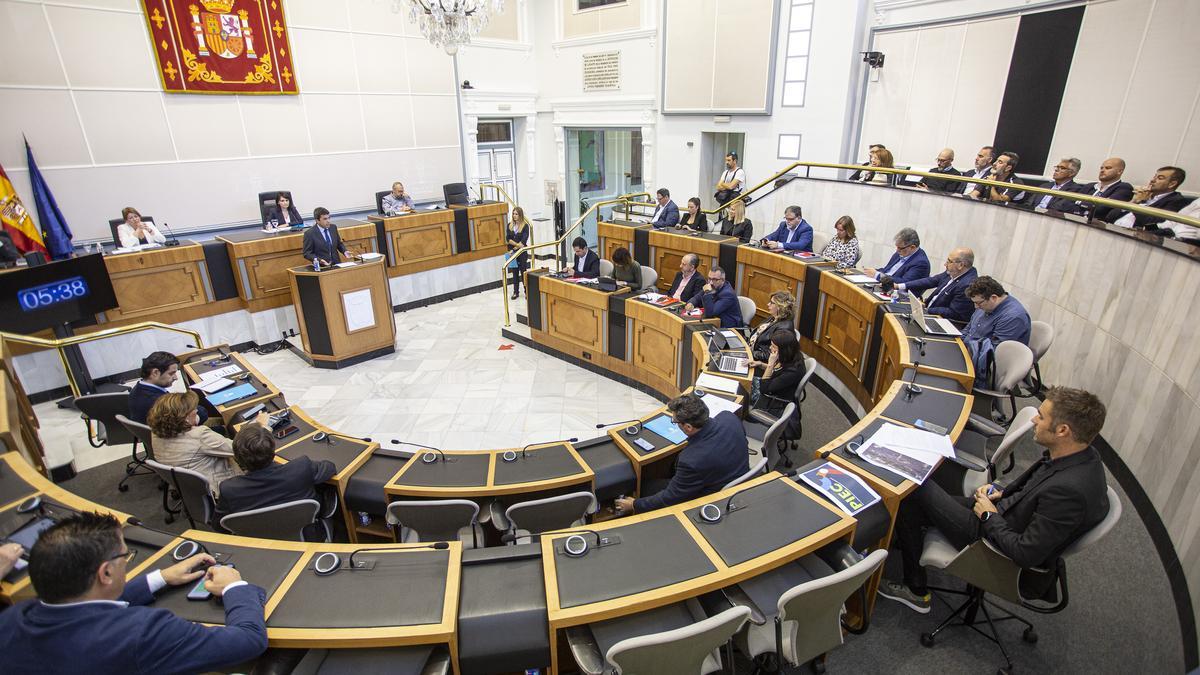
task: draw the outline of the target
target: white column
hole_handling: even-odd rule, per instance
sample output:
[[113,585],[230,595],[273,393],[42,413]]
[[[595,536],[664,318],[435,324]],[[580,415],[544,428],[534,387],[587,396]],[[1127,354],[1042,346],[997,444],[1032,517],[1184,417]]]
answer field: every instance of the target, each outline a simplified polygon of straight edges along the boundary
[[525,150],[527,165],[528,176],[533,179],[536,175],[536,158],[537,154],[536,137],[536,127],[537,115],[525,115]]
[[467,173],[465,177],[468,187],[478,192],[478,188],[480,181],[478,167],[478,116],[466,113],[463,117],[463,124],[465,143],[464,153],[466,157],[466,167]]
[[563,126],[555,124],[554,129],[554,134],[556,153],[556,174],[559,185],[560,195],[560,199],[566,199],[565,189],[566,183],[566,163],[565,140],[565,130]]
[[653,194],[657,187],[654,182],[654,152],[653,148],[655,139],[655,125],[641,125],[643,160],[643,171],[644,190]]

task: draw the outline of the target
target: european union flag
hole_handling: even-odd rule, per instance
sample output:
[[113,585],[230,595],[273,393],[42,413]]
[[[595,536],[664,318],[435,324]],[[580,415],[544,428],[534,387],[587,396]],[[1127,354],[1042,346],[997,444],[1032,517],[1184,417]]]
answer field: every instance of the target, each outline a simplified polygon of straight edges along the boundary
[[52,259],[65,259],[71,257],[73,252],[72,233],[34,159],[31,149],[26,139],[27,160],[33,192],[33,198],[46,247]]

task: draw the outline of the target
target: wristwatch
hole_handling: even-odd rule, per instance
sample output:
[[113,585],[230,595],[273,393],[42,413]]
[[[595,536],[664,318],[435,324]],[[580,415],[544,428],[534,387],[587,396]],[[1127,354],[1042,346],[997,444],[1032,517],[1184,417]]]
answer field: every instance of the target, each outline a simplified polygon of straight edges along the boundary
[[994,514],[996,512],[990,511],[984,511],[980,518],[982,522],[986,523]]

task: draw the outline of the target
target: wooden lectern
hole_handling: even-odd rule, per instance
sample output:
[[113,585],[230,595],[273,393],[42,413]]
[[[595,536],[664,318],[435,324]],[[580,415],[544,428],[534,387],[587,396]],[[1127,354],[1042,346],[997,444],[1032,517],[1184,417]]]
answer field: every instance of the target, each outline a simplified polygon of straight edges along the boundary
[[300,327],[305,357],[315,367],[337,369],[394,352],[395,325],[384,256],[374,260],[343,266],[325,267],[319,273],[309,266],[289,268],[289,280],[292,300]]

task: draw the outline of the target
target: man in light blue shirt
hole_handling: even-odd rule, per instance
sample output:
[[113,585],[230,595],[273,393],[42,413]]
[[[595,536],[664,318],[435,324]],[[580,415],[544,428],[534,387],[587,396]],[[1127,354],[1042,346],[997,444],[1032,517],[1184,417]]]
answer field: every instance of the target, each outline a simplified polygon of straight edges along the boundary
[[1008,294],[1000,283],[989,276],[980,276],[968,286],[965,292],[976,308],[962,336],[971,354],[980,386],[988,386],[985,379],[988,368],[989,355],[1001,341],[1015,341],[1028,345],[1031,332],[1031,320],[1027,311],[1019,301]]
[[397,215],[404,213],[411,212],[414,208],[414,203],[410,195],[406,194],[403,183],[398,181],[392,184],[392,192],[382,198],[382,204],[384,215]]

